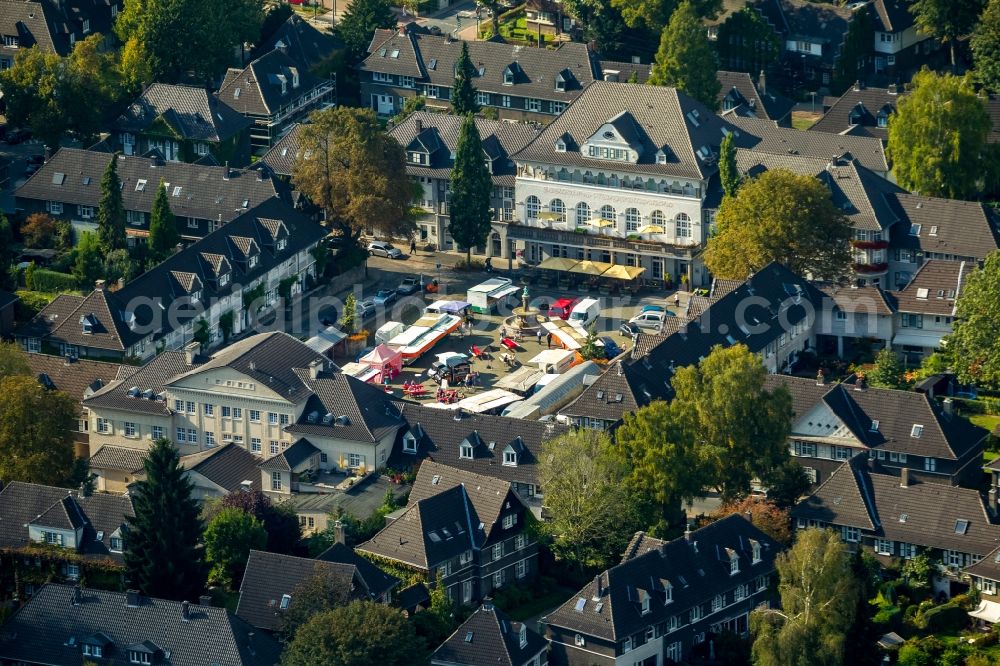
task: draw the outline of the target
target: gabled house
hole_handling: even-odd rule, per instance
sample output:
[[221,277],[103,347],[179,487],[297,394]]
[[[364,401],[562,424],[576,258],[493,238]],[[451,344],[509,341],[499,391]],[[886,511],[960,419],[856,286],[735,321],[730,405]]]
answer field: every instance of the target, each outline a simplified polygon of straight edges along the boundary
[[306,439],[300,439],[293,444],[258,464],[261,478],[261,484],[265,492],[282,495],[297,493],[301,490],[300,479],[309,479],[313,473],[320,469],[321,452]]
[[330,64],[329,59],[344,46],[335,34],[320,30],[307,20],[294,13],[266,40],[258,45],[252,53],[253,59],[275,50],[281,50],[301,68],[318,73]]
[[279,40],[273,50],[255,59],[242,69],[228,68],[217,95],[219,99],[252,121],[250,132],[250,144],[253,155],[261,155],[277,141],[287,129],[313,111],[334,104],[336,100],[336,81],[332,74],[328,76],[316,76],[290,56],[288,45]]
[[[564,42],[554,49],[525,47],[490,41],[472,41],[467,43],[475,73],[473,84],[478,92],[478,103],[483,107],[495,108],[501,119],[547,121],[559,114],[596,78],[588,47],[583,43]],[[373,109],[381,116],[392,116],[402,109],[406,98],[423,94],[428,107],[447,109],[455,76],[455,67],[464,43],[451,37],[423,33],[412,23],[398,31],[377,29],[368,48],[369,55],[359,66],[362,105]]]
[[899,100],[906,94],[895,84],[885,88],[867,87],[859,80],[830,106],[819,120],[809,127],[809,131],[874,137],[887,142],[887,130],[890,116],[895,113]]
[[180,457],[180,465],[185,471],[184,475],[193,485],[192,496],[199,500],[218,499],[235,492],[262,490],[258,472],[259,458],[242,447],[231,443],[198,453]]
[[950,261],[931,259],[924,262],[903,289],[888,293],[889,297],[893,299],[896,312],[896,334],[893,339],[893,346],[910,359],[916,362],[943,346],[943,338],[952,332],[956,313],[956,301],[960,297],[969,273],[975,269],[974,264],[968,264],[964,261]]
[[102,494],[89,495],[61,488],[14,481],[7,484],[0,492],[0,576],[3,588],[17,595],[31,596],[44,582],[54,580],[78,580],[82,577],[112,587],[120,586],[124,539],[122,531],[128,517],[134,515],[131,498]]
[[624,414],[631,413],[648,403],[638,384],[632,381],[638,379],[637,374],[630,365],[621,360],[612,365],[590,385],[585,387],[582,393],[566,407],[559,411],[560,416],[568,418],[572,426],[600,430],[611,430],[621,423]]
[[721,86],[718,96],[719,109],[724,117],[729,114],[752,117],[772,121],[780,126],[791,127],[791,110],[794,105],[793,101],[767,88],[766,74],[762,71],[756,81],[747,73],[721,70],[716,73]]
[[1000,528],[977,490],[937,483],[916,482],[904,469],[899,477],[872,471],[875,462],[862,454],[845,462],[822,483],[811,496],[792,508],[796,529],[812,527],[829,528],[839,532],[850,548],[871,547],[877,556],[910,559],[920,552],[927,552],[932,558],[940,560],[944,572],[957,576],[962,568],[980,561],[995,549],[1000,538]]
[[879,348],[890,347],[895,331],[895,300],[878,285],[859,286],[855,284],[841,285],[830,283],[817,283],[818,287],[832,305],[832,316],[824,316],[815,323],[816,349],[821,354],[835,354],[838,358],[848,359],[855,358],[859,352],[871,349],[873,342]]
[[874,26],[873,43],[874,53],[869,70],[875,82],[879,80],[892,82],[907,81],[923,64],[931,64],[932,60],[941,56],[942,44],[928,34],[918,31],[911,8],[913,3],[909,0],[873,0],[869,6],[869,10]]
[[547,640],[529,627],[526,622],[515,622],[489,602],[484,602],[454,631],[452,635],[433,652],[430,659],[431,666],[543,666],[547,664]]
[[776,601],[770,583],[775,571],[774,560],[783,547],[742,517],[733,514],[674,540],[664,541],[637,533],[627,548],[621,563],[595,576],[594,580],[542,619],[551,645],[549,663],[572,666],[687,663],[692,656],[708,656],[712,639],[724,630],[747,636],[749,612]]
[[578,41],[581,34],[581,27],[577,20],[562,3],[555,0],[526,0],[525,7],[526,34],[536,38],[539,34],[544,35],[545,42],[550,42],[553,35],[567,35],[570,41]]
[[325,578],[329,586],[338,596],[337,602],[344,603],[358,599],[371,599],[370,595],[357,569],[352,565],[266,552],[251,549],[240,589],[239,599],[235,614],[256,628],[273,633],[283,629],[283,617],[286,611],[293,608],[303,585],[311,585],[317,577]]
[[96,33],[110,37],[114,19],[122,8],[122,0],[27,0],[29,1],[0,3],[0,33],[2,37],[0,48],[0,69],[10,69],[19,50],[36,47],[43,52],[56,54],[65,57],[71,53],[76,42]]
[[856,11],[868,11],[862,7],[812,3],[805,0],[761,0],[754,3],[754,7],[777,32],[781,45],[781,60],[786,76],[803,84],[827,86],[831,84],[834,67]]
[[286,181],[290,181],[294,171],[294,164],[301,151],[299,134],[303,126],[301,123],[296,123],[258,160],[258,164],[263,164],[270,172]]
[[976,481],[979,476],[982,450],[987,431],[950,412],[950,401],[942,407],[925,393],[867,387],[864,382],[825,384],[821,381],[783,375],[773,375],[766,378],[767,389],[785,387],[792,396],[794,417],[789,438],[790,453],[807,470],[814,483],[822,483],[846,461],[861,453],[870,457],[878,472],[899,476],[905,468],[910,479],[949,485]]
[[475,603],[507,584],[527,582],[537,575],[537,546],[526,526],[528,510],[509,483],[424,460],[420,467],[407,506],[373,538],[357,547],[357,551],[376,560],[380,558],[418,573],[432,582],[439,573],[452,601],[462,604]]
[[281,651],[280,643],[269,636],[255,633],[252,626],[225,609],[198,604],[145,597],[135,591],[113,592],[50,583],[46,585],[4,624],[0,633],[0,661],[35,666],[52,666],[90,661],[124,666],[128,664],[193,664],[205,662],[207,650],[211,653],[213,662],[235,666],[273,666],[278,663]]
[[217,163],[239,166],[249,163],[249,129],[250,121],[202,87],[153,83],[136,99],[114,123],[112,136],[113,147],[127,155],[143,155],[155,149],[167,161],[195,162],[210,154]]
[[[178,232],[185,241],[200,239],[253,208],[282,194],[273,180],[258,170],[239,170],[227,167],[164,161],[163,156],[145,157],[119,155],[117,166],[127,224],[126,233],[132,239],[148,237],[151,210],[161,179],[165,185],[171,212],[175,215]],[[96,215],[101,195],[101,180],[110,160],[117,158],[110,153],[61,147],[39,170],[15,190],[16,205],[27,214],[45,212],[54,218],[69,220],[78,234],[86,231],[97,232]]]
[[361,580],[370,598],[381,603],[390,603],[394,601],[394,591],[400,583],[399,579],[385,572],[367,559],[359,555],[344,542],[345,536],[342,525],[335,523],[334,530],[336,541],[332,546],[318,555],[316,559],[321,561],[353,566]]

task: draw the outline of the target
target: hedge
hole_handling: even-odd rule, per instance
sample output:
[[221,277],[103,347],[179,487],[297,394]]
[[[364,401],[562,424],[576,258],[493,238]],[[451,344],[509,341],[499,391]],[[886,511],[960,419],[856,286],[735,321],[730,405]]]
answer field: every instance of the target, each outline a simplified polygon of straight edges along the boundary
[[927,610],[923,615],[923,622],[929,632],[934,633],[950,633],[957,632],[965,628],[969,623],[969,616],[965,610],[956,604],[949,602]]
[[32,318],[53,300],[54,296],[50,294],[45,294],[27,290],[17,290],[16,294],[19,298],[16,308],[16,316],[19,321],[26,321]]
[[78,286],[78,282],[75,276],[67,274],[39,268],[34,271],[33,280],[33,287],[35,291],[54,293],[59,293],[69,291],[75,291]]
[[1000,399],[983,397],[976,400],[956,397],[951,398],[964,414],[975,414],[1000,415]]

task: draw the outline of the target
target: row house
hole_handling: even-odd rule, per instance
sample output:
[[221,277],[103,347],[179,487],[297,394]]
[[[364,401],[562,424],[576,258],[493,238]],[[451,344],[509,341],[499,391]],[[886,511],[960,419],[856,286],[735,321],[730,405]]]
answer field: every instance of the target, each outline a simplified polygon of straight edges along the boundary
[[739,515],[732,515],[668,542],[637,533],[628,547],[621,563],[597,575],[591,582],[543,619],[551,645],[549,663],[570,666],[654,666],[667,663],[689,663],[690,659],[708,657],[713,638],[727,630],[746,637],[749,632],[749,613],[759,607],[767,607],[776,601],[771,584],[775,571],[774,560],[783,547]]
[[872,20],[874,31],[872,36],[873,54],[866,72],[873,81],[908,81],[916,71],[933,59],[942,57],[942,44],[929,34],[918,29],[911,7],[912,3],[905,0],[873,0],[867,8]]
[[249,163],[249,120],[202,87],[153,83],[115,120],[111,137],[114,148],[128,156],[146,154],[153,150],[167,161],[194,162],[212,160],[217,164],[244,165]]
[[6,596],[31,597],[45,582],[90,580],[111,588],[118,588],[121,584],[124,544],[123,529],[128,518],[135,514],[129,497],[101,494],[92,495],[67,489],[15,481],[7,484],[0,492],[0,513],[4,518],[0,525],[0,583]]
[[0,5],[0,30],[2,34],[2,44],[0,48],[0,70],[8,69],[13,66],[16,55],[24,50],[35,47],[44,52],[64,57],[69,55],[77,42],[93,34],[110,35],[115,18],[124,6],[121,0],[28,0],[19,2],[5,2]]
[[527,526],[529,512],[509,482],[460,470],[426,460],[420,467],[406,507],[387,519],[391,521],[370,540],[357,547],[359,553],[414,571],[433,582],[439,574],[453,602],[464,605],[474,604],[509,584],[528,583],[538,575],[538,546]]
[[547,666],[547,640],[529,627],[528,622],[515,622],[490,602],[484,602],[430,656],[430,666]]
[[910,477],[905,467],[899,476],[879,473],[873,460],[865,455],[859,455],[841,464],[809,497],[791,509],[796,529],[831,528],[853,549],[868,547],[880,558],[909,559],[922,552],[941,562],[943,573],[956,577],[960,575],[962,568],[979,562],[995,549],[1000,538],[1000,529],[978,490],[944,484],[920,482]]
[[861,454],[870,458],[879,473],[899,476],[905,468],[910,480],[946,485],[975,484],[981,476],[980,462],[987,431],[954,414],[949,400],[941,405],[925,393],[868,387],[863,380],[846,383],[826,384],[822,381],[784,375],[767,376],[765,387],[772,390],[782,386],[791,394],[794,414],[789,439],[790,454],[805,468],[813,483],[822,483],[845,462]]
[[[406,171],[411,180],[420,185],[420,195],[413,203],[424,212],[417,219],[420,242],[433,244],[440,250],[459,250],[448,232],[450,197],[450,178],[463,118],[438,113],[416,112],[388,131],[406,150]],[[483,157],[490,171],[493,187],[490,205],[494,221],[508,223],[515,219],[515,166],[510,156],[522,148],[536,136],[538,130],[531,125],[476,118],[476,123],[483,145]],[[507,224],[496,224],[487,242],[489,247],[474,248],[474,253],[494,256],[505,256]]]
[[596,77],[589,49],[585,44],[565,42],[552,49],[526,47],[491,41],[462,42],[451,37],[424,33],[414,22],[397,31],[377,28],[368,47],[369,56],[359,65],[362,106],[374,109],[379,116],[392,116],[401,111],[406,99],[421,95],[430,108],[448,109],[456,65],[464,44],[468,46],[471,62],[475,71],[472,83],[477,91],[477,102],[481,107],[495,109],[500,119],[547,122],[564,111]]
[[259,171],[234,169],[227,166],[215,166],[166,161],[159,155],[148,157],[115,155],[105,152],[67,148],[62,148],[14,192],[17,208],[26,215],[39,212],[71,222],[77,237],[83,232],[96,232],[102,178],[110,160],[116,159],[123,203],[126,213],[126,232],[131,244],[148,237],[151,211],[160,183],[165,185],[170,209],[175,216],[178,233],[184,241],[201,239],[267,200],[279,197],[281,192],[274,181]]
[[893,301],[896,314],[896,332],[893,338],[893,346],[914,363],[919,363],[921,359],[943,346],[943,338],[951,333],[957,312],[956,303],[961,294],[968,276],[975,267],[964,262],[931,259],[924,262],[903,289],[887,293]]

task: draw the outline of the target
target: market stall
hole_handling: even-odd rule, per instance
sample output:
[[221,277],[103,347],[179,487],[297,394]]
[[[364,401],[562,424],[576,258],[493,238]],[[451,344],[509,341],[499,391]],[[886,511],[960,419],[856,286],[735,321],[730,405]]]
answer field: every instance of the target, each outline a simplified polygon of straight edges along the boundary
[[377,381],[381,381],[390,380],[396,377],[402,369],[403,362],[403,358],[401,353],[389,347],[385,344],[380,344],[367,354],[361,358],[359,362],[377,370],[379,374]]

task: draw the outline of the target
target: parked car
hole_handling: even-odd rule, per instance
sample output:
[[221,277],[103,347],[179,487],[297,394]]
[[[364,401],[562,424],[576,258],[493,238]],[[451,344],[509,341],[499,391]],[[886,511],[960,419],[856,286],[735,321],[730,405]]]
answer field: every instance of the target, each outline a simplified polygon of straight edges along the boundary
[[397,294],[408,295],[416,293],[420,290],[420,279],[416,277],[405,277],[396,289]]
[[574,307],[580,300],[580,298],[563,297],[557,300],[549,306],[548,315],[551,318],[560,318],[564,320],[568,319]]
[[375,304],[370,298],[365,300],[357,301],[356,310],[357,317],[362,320],[366,319],[375,315],[376,311]]
[[665,317],[665,312],[650,311],[646,312],[642,312],[630,319],[630,323],[634,324],[643,329],[658,330],[662,327]]
[[346,237],[339,234],[330,234],[323,238],[321,242],[323,246],[331,249],[343,247],[346,241]]
[[372,300],[376,306],[385,306],[389,305],[396,300],[397,294],[395,290],[387,289],[383,289],[378,291]]
[[663,306],[651,304],[642,306],[640,312],[666,312],[666,310]]
[[603,345],[606,359],[614,359],[623,351],[611,337],[603,336],[599,338],[599,339]]
[[31,134],[29,130],[21,128],[23,129],[11,129],[6,132],[5,139],[7,143],[12,145],[19,144],[31,138]]
[[380,256],[392,259],[398,259],[403,256],[402,252],[387,241],[373,241],[368,245],[367,249],[370,256]]
[[623,322],[619,328],[619,332],[622,336],[634,339],[639,335],[640,329],[637,325],[630,322]]
[[464,354],[458,353],[445,353],[438,355],[438,360],[433,362],[427,372],[427,376],[440,383],[442,377],[446,378],[452,386],[462,380],[471,372],[471,366],[468,361],[468,357]]

